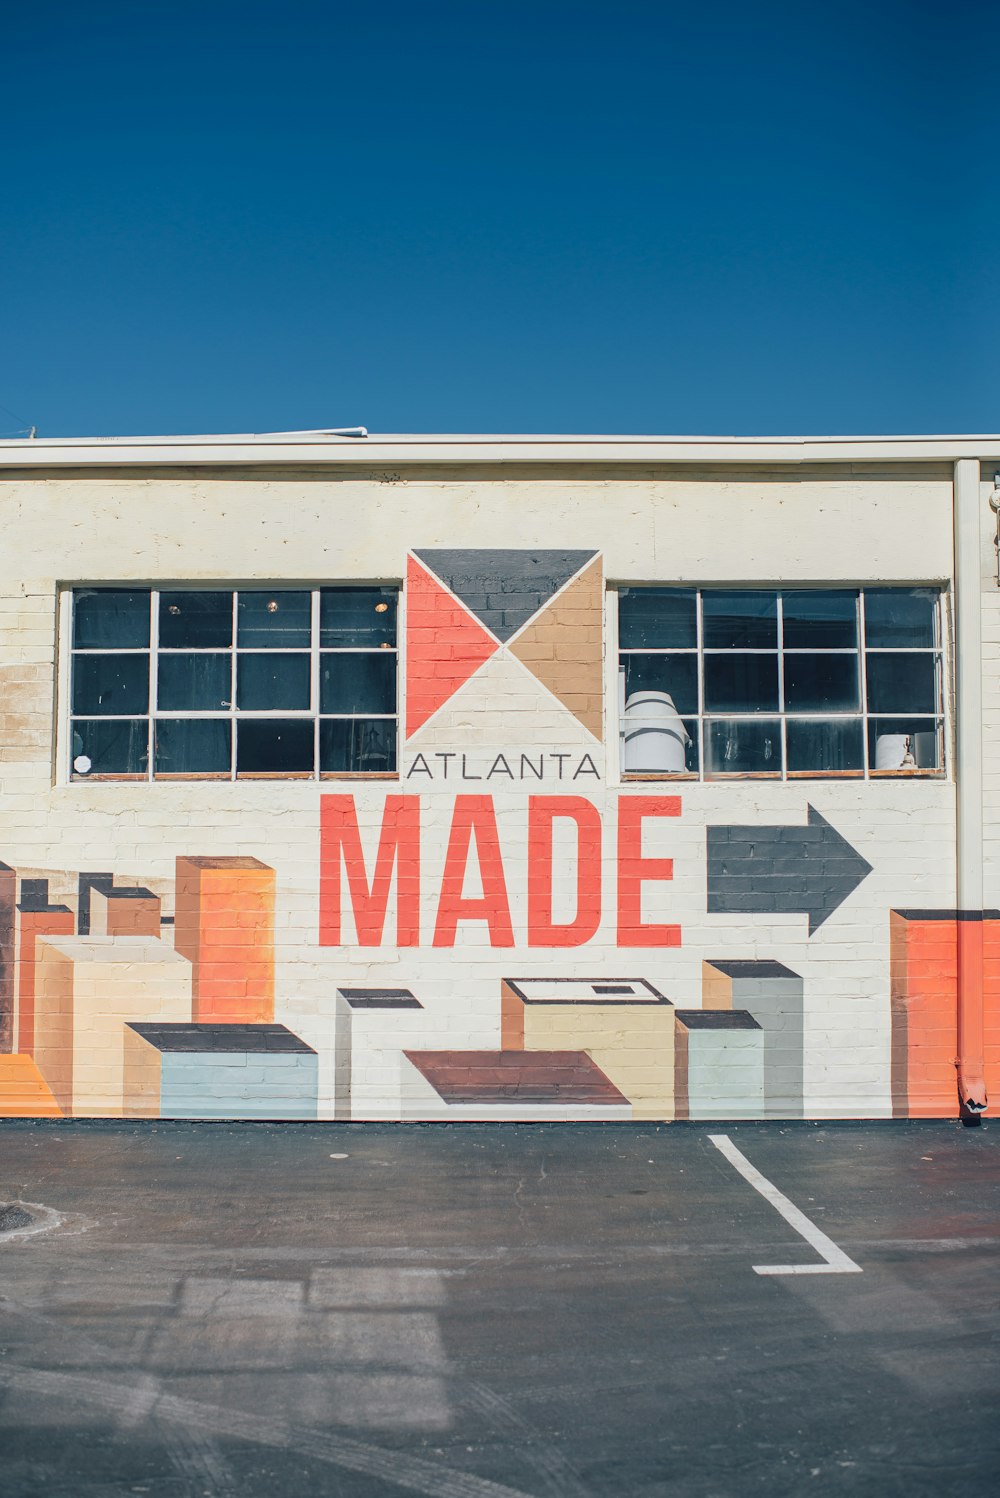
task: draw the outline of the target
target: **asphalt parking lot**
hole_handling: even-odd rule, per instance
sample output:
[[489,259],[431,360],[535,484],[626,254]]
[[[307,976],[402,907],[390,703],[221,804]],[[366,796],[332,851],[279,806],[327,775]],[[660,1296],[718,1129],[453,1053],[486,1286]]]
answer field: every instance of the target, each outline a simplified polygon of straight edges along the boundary
[[0,1203],[23,1202],[32,1222],[0,1232],[0,1493],[79,1498],[148,1493],[157,1498],[431,1495],[435,1498],[738,1498],[758,1494],[980,1495],[995,1488],[1000,1470],[1000,1128],[962,1129],[954,1124],[486,1125],[4,1124],[0,1127]]

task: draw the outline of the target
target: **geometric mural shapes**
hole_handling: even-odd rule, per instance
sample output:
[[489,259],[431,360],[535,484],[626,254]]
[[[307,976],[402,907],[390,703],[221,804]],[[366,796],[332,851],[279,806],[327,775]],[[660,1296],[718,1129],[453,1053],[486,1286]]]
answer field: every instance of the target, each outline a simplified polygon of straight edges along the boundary
[[[955,1117],[959,1112],[955,1058],[957,1054],[958,942],[958,912],[954,910],[891,910],[889,915],[891,1047],[890,1080],[892,1111],[895,1117]],[[984,912],[984,946],[988,930],[1000,917],[1000,912]]]
[[799,1118],[803,1116],[804,1054],[803,979],[784,965],[772,960],[714,960],[703,960],[703,1009],[716,1011],[745,1010],[757,1021],[763,1031],[764,1057],[765,1118]]
[[274,1020],[274,945],[275,871],[256,858],[247,856],[221,857],[179,856],[176,861],[175,949],[192,963],[192,1019],[198,1023],[268,1023]]
[[674,1113],[674,1074],[675,1010],[671,1002],[642,980],[602,979],[501,980],[501,1045],[506,1049],[533,1051],[585,1051],[614,1085],[633,1104],[633,1119],[670,1120]]
[[[525,749],[576,751],[577,757],[564,763],[566,777],[574,772],[583,753],[590,753],[600,770],[603,763],[600,749],[588,732],[507,649],[500,649],[451,695],[443,707],[408,743],[406,748],[422,752],[475,750],[466,757],[471,770],[473,759],[486,761],[475,766],[475,773],[486,774],[498,752]],[[460,757],[450,762],[448,780],[461,778]],[[515,781],[521,779],[517,758],[510,763]],[[435,782],[442,779],[442,767],[432,762]],[[419,773],[411,782],[418,788],[422,781]],[[500,786],[507,782],[501,771]]]
[[18,905],[19,928],[17,1048],[20,1053],[33,1054],[35,1037],[36,945],[39,937],[54,935],[73,935],[75,924],[73,913],[67,905],[49,905],[47,879],[21,879],[21,899]]
[[677,1118],[696,1120],[759,1119],[764,1115],[764,1035],[756,1020],[745,1011],[675,1010],[676,1026],[675,1074],[675,1105]]
[[20,1054],[0,1055],[0,1117],[61,1117],[61,1111],[31,1056]]
[[628,1100],[584,1051],[428,1051],[404,1050],[402,1054],[403,1077],[402,1092],[404,1118],[496,1119],[530,1121],[573,1119],[629,1120],[633,1114]]
[[599,556],[539,613],[508,648],[599,741],[602,737],[603,669],[602,631],[603,589],[603,562]]
[[95,936],[140,935],[159,937],[161,928],[161,900],[144,887],[124,887],[105,890],[94,887],[89,891],[89,918],[90,934]]
[[498,648],[497,641],[411,556],[407,558],[406,622],[406,679],[407,737],[413,735]]
[[16,894],[17,878],[15,870],[0,861],[0,1053],[11,1052],[13,1044],[15,979],[15,948]]
[[191,964],[159,939],[138,936],[100,937],[49,936],[38,939],[35,1005],[35,1060],[62,1111],[75,1116],[123,1116],[123,1025],[134,1020],[189,1021],[191,1008]]
[[114,875],[110,872],[83,872],[78,875],[78,907],[77,934],[84,936],[91,934],[90,914],[92,890],[110,891],[114,886]]
[[565,585],[597,553],[593,550],[552,550],[518,549],[477,550],[419,549],[414,552],[470,611],[501,641],[507,641]]
[[399,1050],[420,1042],[424,1008],[409,989],[381,987],[345,987],[337,989],[334,1030],[334,1117],[338,1119],[391,1117],[399,1113]]
[[318,1053],[283,1025],[164,1023],[133,1021],[125,1026],[123,1098],[126,1112],[140,1116],[179,1119],[243,1119],[314,1120],[318,1111]]

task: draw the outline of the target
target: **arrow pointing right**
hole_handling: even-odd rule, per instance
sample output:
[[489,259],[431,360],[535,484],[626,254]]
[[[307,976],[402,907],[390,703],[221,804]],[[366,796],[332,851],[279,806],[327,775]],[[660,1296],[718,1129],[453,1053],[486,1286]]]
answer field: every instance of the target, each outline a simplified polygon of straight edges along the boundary
[[706,829],[708,876],[707,907],[709,913],[808,913],[810,937],[872,871],[872,867],[842,835],[812,806],[807,807],[807,825],[710,826]]

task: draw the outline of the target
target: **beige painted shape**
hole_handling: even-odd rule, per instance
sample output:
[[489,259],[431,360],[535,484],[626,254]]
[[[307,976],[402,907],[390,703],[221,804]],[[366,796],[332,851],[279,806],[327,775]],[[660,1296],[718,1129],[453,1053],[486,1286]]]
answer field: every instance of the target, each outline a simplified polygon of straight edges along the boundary
[[603,606],[603,561],[599,556],[546,607],[526,627],[508,647],[597,739],[602,738],[603,686],[602,614]]
[[37,943],[35,1014],[35,1059],[59,1106],[76,1116],[124,1116],[124,1024],[130,1021],[191,1022],[191,963],[159,939],[140,936],[40,938]]
[[[594,757],[596,751],[592,737],[515,658],[502,649],[495,653],[406,744],[407,751],[473,751],[478,762],[493,752],[534,748],[588,752]],[[460,765],[452,764],[449,778],[461,775]],[[504,784],[506,776],[493,783]],[[518,766],[512,766],[517,777]]]
[[714,1010],[729,1010],[733,1009],[732,976],[721,971],[709,960],[702,960],[702,1008]]
[[634,1119],[670,1120],[674,1115],[674,1072],[675,1008],[666,1004],[631,1004],[620,1000],[606,1005],[544,1004],[524,1005],[524,1050],[586,1050],[605,1075],[632,1102]]
[[125,1024],[124,1033],[123,1113],[129,1117],[159,1117],[161,1110],[161,1084],[162,1058],[159,1050]]

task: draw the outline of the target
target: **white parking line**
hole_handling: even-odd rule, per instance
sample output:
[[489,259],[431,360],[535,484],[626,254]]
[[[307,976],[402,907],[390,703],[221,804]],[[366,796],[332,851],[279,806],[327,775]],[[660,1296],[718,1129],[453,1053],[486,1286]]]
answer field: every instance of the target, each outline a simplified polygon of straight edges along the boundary
[[862,1273],[862,1268],[852,1260],[800,1210],[755,1168],[726,1135],[709,1135],[709,1139],[746,1181],[758,1191],[775,1209],[821,1256],[824,1262],[816,1264],[752,1266],[755,1273],[762,1275],[784,1275]]

